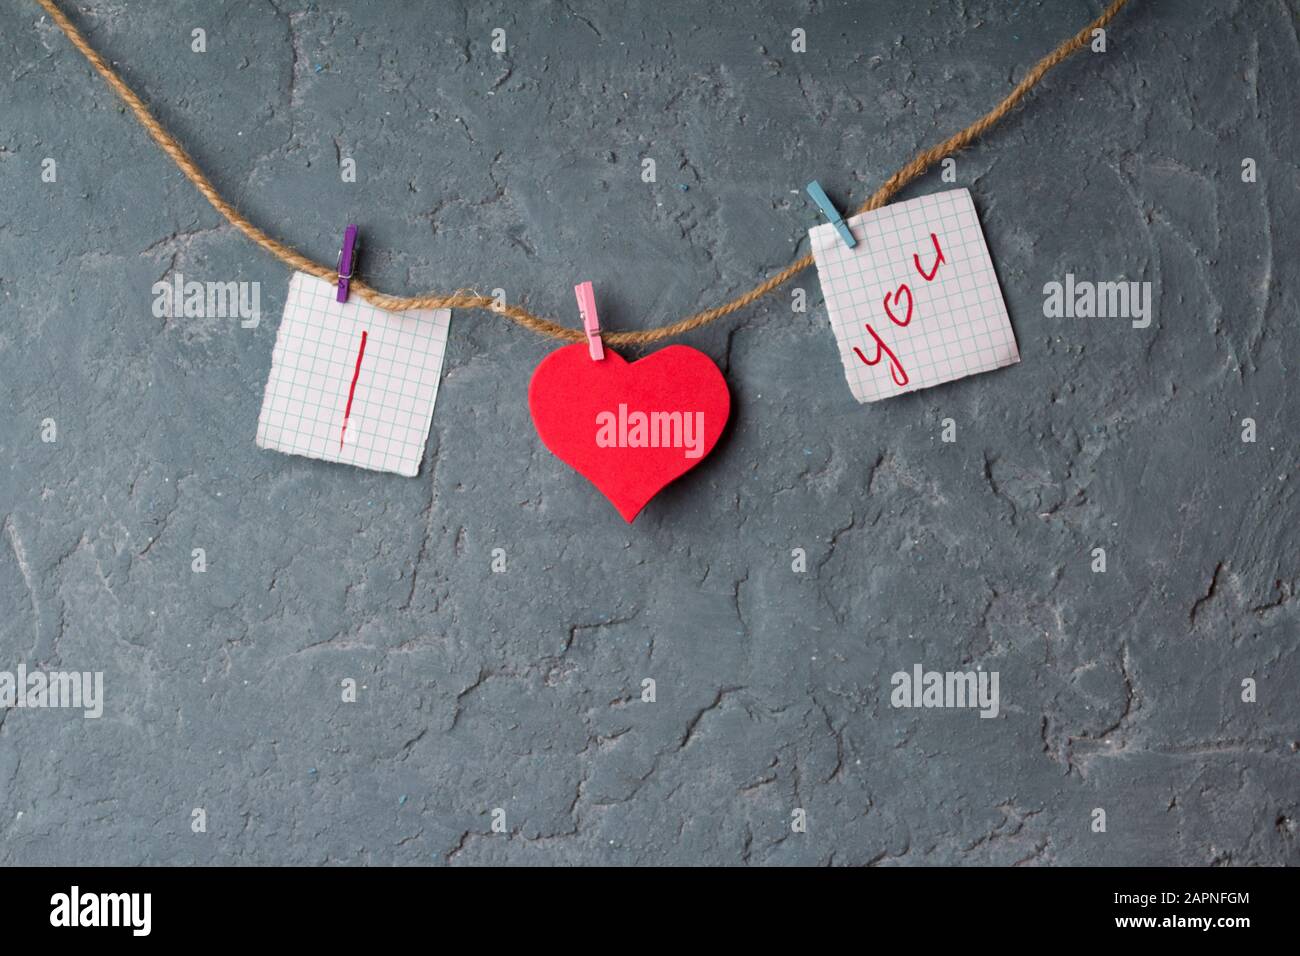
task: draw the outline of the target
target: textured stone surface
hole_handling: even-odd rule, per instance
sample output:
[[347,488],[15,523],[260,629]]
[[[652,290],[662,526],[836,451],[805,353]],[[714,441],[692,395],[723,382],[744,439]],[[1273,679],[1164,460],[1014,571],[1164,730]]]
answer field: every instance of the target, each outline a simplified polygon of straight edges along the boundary
[[[411,480],[257,450],[254,427],[289,272],[214,214],[32,2],[2,0],[0,59],[5,91],[0,145],[0,665],[104,671],[105,716],[14,709],[0,714],[0,863],[1298,863],[1297,390],[1297,8],[1294,2],[1134,3],[1111,30],[1108,52],[1073,59],[956,166],[978,205],[1024,358],[1020,366],[865,408],[850,399],[812,272],[807,314],[792,313],[788,292],[686,339],[718,360],[733,390],[735,423],[714,455],[631,526],[539,446],[525,409],[527,377],[551,345],[491,315],[457,313],[424,469]],[[987,110],[1050,46],[1097,14],[1100,2],[911,4],[649,4],[616,15],[597,3],[169,3],[167,7],[89,0],[68,9],[223,189],[255,222],[321,261],[332,261],[344,222],[362,224],[365,276],[390,292],[477,287],[576,323],[572,283],[592,278],[609,328],[663,323],[746,289],[804,250],[815,212],[798,189],[815,176],[844,204],[859,201],[912,154]],[[1001,714],[890,708],[889,675],[919,662],[938,670],[979,667],[1000,672]],[[1065,276],[1152,281],[1156,321],[1044,319],[1042,286]],[[154,318],[151,284],[178,271],[190,279],[260,281],[265,321]],[[358,183],[340,182],[340,157],[357,159]],[[792,28],[808,30],[808,53],[789,52]],[[363,685],[357,704],[340,702],[345,677]],[[1242,157],[1258,160],[1259,182],[1241,183]],[[207,29],[208,53],[190,52],[192,28]],[[58,160],[58,183],[41,183],[42,158]],[[504,807],[508,834],[490,832],[491,808]],[[208,833],[191,833],[192,808],[207,809]],[[641,158],[657,160],[658,183],[640,181]],[[807,549],[808,573],[791,572],[791,549]],[[1092,548],[1107,549],[1107,573],[1090,572]],[[1107,809],[1107,833],[1089,832],[1094,807]],[[1258,703],[1240,701],[1243,678],[1258,680]],[[791,833],[792,809],[807,810],[808,833]],[[1258,442],[1240,441],[1243,417],[1257,420]],[[57,419],[57,443],[39,440],[44,418]],[[508,53],[489,50],[494,27],[506,30]],[[957,422],[957,443],[939,441],[943,418]],[[194,547],[206,549],[207,573],[190,572]],[[644,677],[657,681],[657,703],[640,702]],[[490,573],[492,549],[505,549],[507,572]],[[904,195],[943,187],[934,172]]]

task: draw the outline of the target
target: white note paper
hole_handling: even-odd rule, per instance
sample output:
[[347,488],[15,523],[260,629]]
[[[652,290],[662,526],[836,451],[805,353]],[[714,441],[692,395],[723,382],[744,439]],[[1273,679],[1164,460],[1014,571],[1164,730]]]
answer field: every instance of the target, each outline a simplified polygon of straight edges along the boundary
[[815,227],[808,233],[831,323],[852,394],[860,402],[871,402],[1019,362],[1018,350],[1001,292],[969,190],[956,189],[886,206],[846,220],[858,243],[851,250],[830,223]]
[[415,477],[423,456],[439,384],[450,321],[450,310],[420,310],[396,313],[375,309],[354,292],[347,303],[336,302],[336,285],[303,273],[294,273],[272,356],[272,366],[258,422],[257,443],[259,447]]

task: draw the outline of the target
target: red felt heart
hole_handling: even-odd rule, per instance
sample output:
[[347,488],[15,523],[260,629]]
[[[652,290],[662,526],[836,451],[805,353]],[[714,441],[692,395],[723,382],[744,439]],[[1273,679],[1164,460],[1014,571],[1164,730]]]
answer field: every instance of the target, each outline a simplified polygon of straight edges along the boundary
[[631,364],[607,347],[602,360],[592,360],[586,342],[557,349],[546,357],[535,370],[529,386],[529,408],[540,438],[550,451],[591,481],[630,524],[654,494],[699,463],[713,449],[729,417],[730,401],[727,385],[715,364],[704,354],[687,346],[671,345]]

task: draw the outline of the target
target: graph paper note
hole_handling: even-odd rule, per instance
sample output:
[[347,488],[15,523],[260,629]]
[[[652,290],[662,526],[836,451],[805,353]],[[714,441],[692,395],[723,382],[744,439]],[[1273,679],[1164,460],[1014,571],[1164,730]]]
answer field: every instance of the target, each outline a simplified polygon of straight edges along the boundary
[[353,293],[348,303],[335,302],[335,285],[300,272],[294,274],[277,338],[257,429],[257,444],[262,448],[415,477],[423,457],[441,374],[450,320],[450,310],[422,310],[394,313],[375,308]]
[[956,189],[890,205],[846,220],[858,244],[850,249],[829,223],[812,228],[809,237],[830,319],[852,394],[860,402],[871,402],[1019,362],[1019,353],[1001,292],[969,190]]

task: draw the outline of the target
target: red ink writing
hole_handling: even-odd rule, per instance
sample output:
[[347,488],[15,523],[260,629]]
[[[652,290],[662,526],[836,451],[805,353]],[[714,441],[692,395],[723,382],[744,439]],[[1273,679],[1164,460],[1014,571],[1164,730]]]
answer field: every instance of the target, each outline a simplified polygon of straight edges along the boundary
[[[853,350],[859,359],[868,366],[876,366],[887,356],[892,380],[901,388],[907,385],[910,379],[900,360],[871,324],[867,323],[864,327],[875,343],[875,356],[869,359],[863,351],[855,346]],[[885,314],[894,325],[904,329],[911,322],[915,305],[912,291],[906,283],[901,283],[893,292],[884,294],[882,304]],[[928,274],[922,267],[918,255],[913,253],[913,262],[918,272],[926,282],[933,281],[940,267],[946,260],[936,234],[930,233],[935,255],[934,263]],[[906,298],[906,309],[902,310],[902,300]]]
[[345,434],[363,358],[367,339],[367,332],[363,330],[361,336],[360,344],[353,375],[348,395],[340,437],[340,451],[343,447]]
[[946,262],[937,237],[933,232],[930,235],[936,255],[934,265],[928,275],[922,267],[917,254],[913,255],[914,264],[917,270],[927,282],[933,281],[940,264]]
[[876,351],[874,359],[868,359],[862,351],[855,346],[853,350],[866,365],[873,366],[879,363],[883,356],[887,355],[889,359],[891,377],[899,387],[907,386],[909,378],[905,370],[894,354],[878,335],[871,324],[865,326],[867,332],[872,336],[876,346]]
[[912,317],[914,301],[910,288],[905,283],[900,285],[893,295],[895,305],[897,305],[902,294],[906,292],[907,302],[907,308],[904,318],[900,319],[895,315],[889,304],[890,297],[887,293],[883,300],[883,306],[889,318],[898,326],[905,327],[910,323]]

